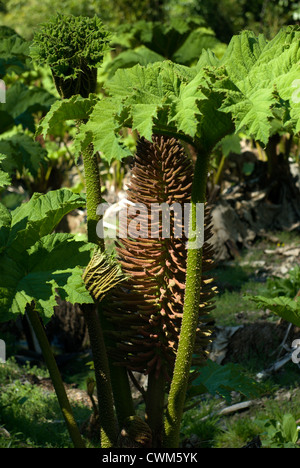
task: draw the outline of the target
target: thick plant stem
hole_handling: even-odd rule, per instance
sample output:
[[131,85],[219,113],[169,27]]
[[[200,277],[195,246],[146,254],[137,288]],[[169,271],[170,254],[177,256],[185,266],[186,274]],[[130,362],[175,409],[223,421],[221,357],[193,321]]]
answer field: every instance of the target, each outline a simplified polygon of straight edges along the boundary
[[99,237],[96,229],[101,216],[97,214],[97,207],[102,203],[101,189],[100,176],[98,163],[96,155],[93,155],[93,148],[90,144],[82,154],[84,167],[86,191],[87,207],[87,219],[88,241],[97,244],[102,252],[105,250],[104,239]]
[[82,306],[84,317],[87,324],[94,363],[97,391],[99,411],[100,432],[101,444],[101,448],[109,448],[115,445],[117,437],[117,428],[114,411],[112,387],[111,384],[109,367],[104,340],[97,309],[94,305],[87,304]]
[[215,177],[214,184],[219,186],[222,175],[225,163],[226,157],[227,156],[222,155],[221,162],[220,160],[219,166]]
[[[98,312],[94,310],[92,311],[84,312],[85,319],[89,332],[94,361],[96,379],[101,430],[101,443],[102,447],[110,447],[116,442],[117,434],[116,424],[114,412],[114,403],[119,424],[121,425],[125,417],[133,415],[134,411],[129,384],[128,377],[124,369],[115,368],[107,356],[106,347],[103,335],[103,328],[106,329],[106,325],[105,320],[101,311],[101,304],[98,304]],[[101,252],[105,252],[105,247],[104,238],[97,235],[96,228],[101,216],[97,214],[97,209],[102,201],[100,177],[97,157],[93,155],[93,149],[91,145],[83,152],[83,159],[86,185],[88,240],[98,245]]]
[[163,421],[165,398],[165,387],[166,381],[165,377],[161,371],[159,376],[155,376],[155,372],[150,372],[148,379],[148,384],[146,396],[146,415],[145,419],[150,428],[152,432],[153,448],[157,448],[161,447],[162,443],[163,425]]
[[[108,356],[108,360],[110,371],[111,382],[114,399],[114,403],[119,427],[123,427],[122,426],[126,418],[130,417],[135,415],[134,407],[128,375],[126,368],[119,366],[115,365],[112,359]],[[99,313],[100,318],[100,322],[104,330],[112,330],[113,326],[106,318],[103,313]],[[112,339],[106,336],[105,339],[105,344],[107,348],[113,345]],[[100,307],[98,310],[100,311]]]
[[131,391],[128,377],[127,370],[123,368],[115,366],[113,362],[109,360],[110,369],[111,381],[113,392],[116,413],[118,421],[119,427],[121,427],[126,419],[131,416],[135,416],[135,413]]
[[[111,383],[114,399],[115,408],[118,421],[119,427],[123,426],[125,419],[131,416],[135,416],[135,413],[131,391],[127,371],[124,367],[116,366],[113,361],[109,356],[108,361],[110,371],[110,375]],[[112,330],[112,325],[101,312],[99,307],[98,311],[99,311],[100,320],[103,330]],[[108,349],[113,344],[111,338],[105,337],[105,344]]]
[[[179,442],[180,427],[183,411],[191,366],[199,315],[199,308],[202,277],[202,247],[197,248],[188,248],[186,279],[185,296],[182,322],[178,347],[173,376],[170,389],[164,427],[165,432],[164,437],[164,447],[171,448],[178,448]],[[190,224],[190,234],[196,231],[197,213],[197,204],[206,202],[206,185],[208,169],[209,153],[198,153],[196,164],[192,190]]]
[[[82,308],[89,334],[90,342],[93,355],[98,401],[99,411],[101,446],[107,448],[111,447],[115,444],[117,437],[117,431],[114,411],[114,407],[112,390],[108,360],[104,341],[102,328],[100,322],[98,312],[95,307],[89,307],[84,305]],[[97,213],[97,208],[102,201],[100,177],[97,158],[93,153],[93,148],[90,144],[82,154],[84,167],[87,203],[87,218],[88,240],[98,246],[103,253],[105,249],[104,238],[98,237],[96,229],[100,217]]]
[[54,357],[43,326],[39,316],[34,307],[28,306],[26,309],[27,315],[29,319],[40,346],[46,364],[58,399],[60,407],[68,429],[71,438],[75,448],[85,448],[85,444],[82,438],[73,415],[72,411],[61,376]]

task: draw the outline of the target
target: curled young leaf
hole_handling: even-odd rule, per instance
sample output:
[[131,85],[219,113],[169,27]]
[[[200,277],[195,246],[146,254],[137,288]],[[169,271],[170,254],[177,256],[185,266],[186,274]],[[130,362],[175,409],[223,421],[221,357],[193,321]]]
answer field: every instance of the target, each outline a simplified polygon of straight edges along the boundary
[[110,34],[106,31],[100,18],[96,16],[92,18],[78,16],[57,14],[53,19],[42,25],[39,31],[35,34],[33,43],[30,50],[32,59],[42,65],[46,64],[50,66],[57,89],[62,98],[69,98],[75,94],[79,94],[84,97],[88,97],[89,94],[95,92],[97,76],[97,69],[102,63],[104,54],[109,50]]

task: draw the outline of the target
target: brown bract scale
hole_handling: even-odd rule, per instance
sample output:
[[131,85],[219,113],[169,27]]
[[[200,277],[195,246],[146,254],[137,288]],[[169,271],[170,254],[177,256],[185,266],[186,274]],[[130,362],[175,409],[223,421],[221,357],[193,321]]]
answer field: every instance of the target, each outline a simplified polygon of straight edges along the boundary
[[[184,234],[184,211],[179,215],[170,210],[170,236],[164,237],[162,218],[153,226],[153,204],[167,203],[168,205],[190,203],[193,174],[193,167],[192,163],[177,140],[161,136],[153,136],[152,142],[142,139],[138,142],[137,149],[127,196],[129,202],[146,205],[148,209],[148,214],[141,212],[139,218],[143,226],[148,225],[148,235],[144,238],[123,238],[118,240],[116,248],[123,272],[129,278],[112,291],[111,306],[106,309],[107,318],[114,324],[114,332],[110,332],[117,345],[109,350],[113,358],[118,364],[126,366],[129,370],[146,373],[154,372],[157,377],[162,371],[169,380],[172,374],[177,350],[183,311],[186,274],[187,238]],[[197,332],[195,352],[198,360],[202,361],[205,357],[211,331],[205,324],[209,321],[209,311],[213,308],[212,302],[215,292],[211,284],[211,279],[203,276],[201,299],[199,306],[199,326]],[[203,273],[211,267],[212,250],[207,240],[211,237],[208,212],[206,213],[205,242],[203,249]],[[174,228],[176,220],[176,229],[181,225],[183,235],[178,238]],[[127,225],[119,228],[128,227],[133,218],[129,216],[126,221]],[[151,230],[156,234],[151,236]]]

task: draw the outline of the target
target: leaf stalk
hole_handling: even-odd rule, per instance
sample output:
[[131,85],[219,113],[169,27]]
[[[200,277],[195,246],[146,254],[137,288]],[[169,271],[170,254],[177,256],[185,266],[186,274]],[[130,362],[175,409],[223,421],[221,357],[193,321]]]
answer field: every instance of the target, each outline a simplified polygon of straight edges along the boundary
[[48,369],[57,397],[61,410],[67,426],[68,431],[75,448],[85,448],[85,444],[82,438],[75,420],[73,414],[71,406],[56,362],[43,326],[38,313],[32,305],[28,305],[26,309],[27,314],[42,351],[44,359]]

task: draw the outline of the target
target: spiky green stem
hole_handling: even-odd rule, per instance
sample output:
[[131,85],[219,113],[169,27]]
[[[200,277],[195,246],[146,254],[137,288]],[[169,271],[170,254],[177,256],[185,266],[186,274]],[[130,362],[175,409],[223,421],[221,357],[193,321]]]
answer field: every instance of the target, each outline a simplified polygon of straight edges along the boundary
[[[202,277],[202,248],[188,249],[187,261],[186,282],[183,316],[173,376],[170,389],[164,427],[164,446],[168,448],[178,448],[179,444],[180,427],[184,406],[192,359],[199,316],[199,307]],[[197,203],[205,203],[206,197],[206,185],[208,170],[209,154],[204,152],[200,152],[197,158],[193,183],[191,200],[190,233],[195,232],[196,228],[197,216]]]
[[[112,363],[108,360],[105,343],[103,335],[104,318],[101,309],[101,302],[98,306],[98,312],[94,310],[86,312],[84,314],[89,333],[94,361],[97,388],[99,411],[99,416],[101,428],[101,443],[102,447],[110,447],[115,444],[117,436],[117,428],[114,411],[114,403],[116,409],[118,421],[120,425],[126,417],[134,414],[132,399],[127,375],[123,369],[113,367]],[[102,201],[99,168],[96,156],[93,156],[93,149],[90,145],[83,153],[83,158],[86,186],[88,240],[98,245],[101,252],[105,252],[105,247],[104,238],[100,238],[97,234],[96,228],[101,216],[97,215],[97,208]]]
[[85,178],[87,206],[87,219],[88,241],[97,244],[102,252],[105,250],[104,239],[97,235],[97,225],[100,219],[100,215],[97,214],[97,208],[102,202],[102,200],[99,167],[96,155],[93,155],[93,146],[89,145],[82,154],[84,168]]
[[47,337],[39,316],[36,310],[32,307],[28,305],[26,309],[27,315],[31,324],[38,341],[54,387],[62,413],[66,423],[70,436],[75,448],[85,448],[85,444],[82,438],[73,415],[72,409],[68,399],[64,385]]
[[[97,310],[93,307],[88,308],[84,306],[83,311],[89,334],[91,348],[93,356],[98,399],[99,413],[101,446],[107,448],[111,447],[115,444],[117,437],[117,430],[115,418],[111,383],[108,360],[101,326]],[[87,209],[87,220],[88,238],[89,242],[95,243],[99,248],[103,253],[105,249],[104,239],[99,237],[96,230],[100,217],[97,213],[97,208],[102,201],[99,168],[97,158],[93,154],[93,146],[89,145],[82,155],[83,159],[86,187]]]

